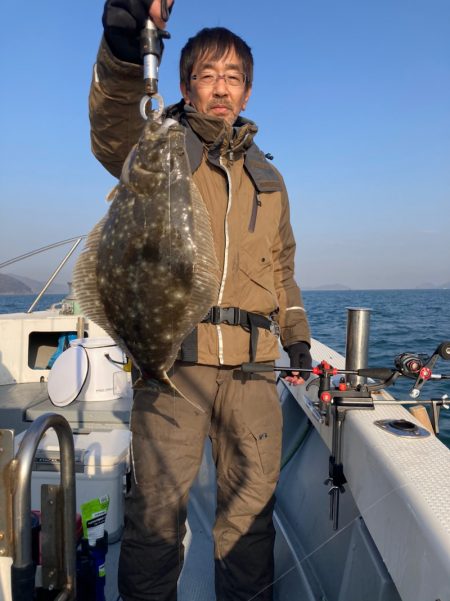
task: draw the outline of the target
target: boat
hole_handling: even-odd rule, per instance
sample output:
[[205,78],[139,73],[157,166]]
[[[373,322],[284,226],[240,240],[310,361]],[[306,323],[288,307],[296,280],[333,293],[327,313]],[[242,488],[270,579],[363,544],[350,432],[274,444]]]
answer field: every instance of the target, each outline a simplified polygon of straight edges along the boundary
[[[378,372],[367,367],[370,311],[364,308],[349,309],[346,357],[316,339],[311,342],[315,371],[306,385],[293,387],[280,378],[277,385],[284,419],[282,465],[274,517],[276,529],[274,601],[450,601],[450,450],[441,443],[427,424],[407,409],[406,401],[415,407],[420,399],[394,400],[383,383],[406,367]],[[76,560],[73,528],[68,527],[86,496],[110,495],[109,540],[106,550],[105,600],[120,600],[116,579],[123,515],[124,481],[129,470],[128,428],[132,397],[129,376],[118,358],[112,358],[114,344],[100,327],[82,315],[72,294],[48,310],[0,315],[0,504],[3,508],[0,518],[0,601],[20,601],[28,598],[18,584],[17,575],[30,575],[42,598],[73,599]],[[208,440],[201,468],[191,493],[185,542],[186,557],[179,583],[179,601],[211,601],[215,598],[212,529],[215,505],[215,474]],[[95,356],[113,365],[111,387],[92,393],[86,373],[77,377],[80,360],[87,355],[91,379],[105,368],[95,368]],[[42,510],[41,537],[42,565],[30,565],[31,510]],[[429,403],[436,430],[445,399],[436,399]],[[450,358],[450,343],[441,344],[433,361]],[[113,455],[107,441],[114,441],[115,457],[102,465],[102,460]],[[252,364],[242,367],[250,371],[268,368]],[[411,379],[412,390],[427,383]],[[288,364],[282,353],[277,370]]]

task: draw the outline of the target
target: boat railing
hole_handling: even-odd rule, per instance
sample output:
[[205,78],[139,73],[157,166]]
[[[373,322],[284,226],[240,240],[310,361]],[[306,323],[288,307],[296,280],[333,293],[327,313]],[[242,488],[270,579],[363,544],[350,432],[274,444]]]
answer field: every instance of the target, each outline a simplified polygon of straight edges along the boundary
[[[13,601],[27,601],[34,598],[35,576],[35,566],[33,562],[31,532],[31,480],[34,461],[39,442],[49,428],[54,428],[58,437],[60,452],[60,486],[44,485],[42,489],[43,497],[47,502],[41,504],[42,528],[41,534],[42,556],[42,580],[47,589],[60,591],[54,601],[73,601],[76,597],[76,580],[75,491],[75,465],[73,436],[68,422],[62,415],[47,413],[36,419],[25,433],[16,456],[14,458],[14,432],[10,430],[0,430],[0,439],[2,443],[0,462],[2,477],[0,481],[0,496],[3,507],[8,509],[2,512],[5,523],[0,525],[0,555],[12,557],[11,574],[11,591]],[[51,565],[45,564],[45,552],[50,549]],[[44,516],[49,530],[44,530]]]
[[40,291],[27,311],[27,313],[32,313],[34,309],[51,284],[77,248],[86,235],[81,235],[76,237],[57,242],[21,255],[12,259],[6,261],[0,264],[0,269],[47,251],[57,247],[72,243],[72,246],[66,254]]

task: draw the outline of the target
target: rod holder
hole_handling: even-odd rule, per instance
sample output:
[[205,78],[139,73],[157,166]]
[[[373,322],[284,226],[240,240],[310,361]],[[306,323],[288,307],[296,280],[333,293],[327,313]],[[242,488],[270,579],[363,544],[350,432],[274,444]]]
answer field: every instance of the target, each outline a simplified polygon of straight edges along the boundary
[[[346,350],[346,370],[356,370],[368,367],[368,350],[370,327],[370,314],[372,310],[369,308],[355,308],[347,307],[347,327]],[[347,375],[349,383],[352,387],[366,383],[366,377],[351,375]]]

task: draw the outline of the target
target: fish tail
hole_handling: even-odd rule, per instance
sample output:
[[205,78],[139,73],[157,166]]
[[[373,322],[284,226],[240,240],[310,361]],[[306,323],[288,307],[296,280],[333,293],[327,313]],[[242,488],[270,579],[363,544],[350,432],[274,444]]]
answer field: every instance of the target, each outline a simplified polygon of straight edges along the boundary
[[205,413],[205,410],[196,403],[184,395],[184,393],[179,390],[173,383],[168,376],[166,372],[164,372],[162,380],[168,387],[190,404],[197,410],[201,412],[201,413]]
[[165,371],[160,379],[145,379],[142,377],[138,378],[133,385],[133,389],[138,390],[148,390],[157,391],[161,390],[161,385],[162,385],[170,389],[170,391],[174,392],[201,413],[205,413],[205,410],[196,403],[190,399],[182,392],[175,386],[168,376]]

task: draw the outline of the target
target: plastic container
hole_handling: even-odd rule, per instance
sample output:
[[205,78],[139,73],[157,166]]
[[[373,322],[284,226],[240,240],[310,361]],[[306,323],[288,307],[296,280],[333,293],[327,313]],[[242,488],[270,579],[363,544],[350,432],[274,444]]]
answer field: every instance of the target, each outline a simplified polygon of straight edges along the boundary
[[106,577],[105,564],[108,547],[108,533],[105,532],[103,538],[97,541],[94,547],[90,545],[87,539],[81,539],[81,547],[77,552],[77,598],[87,601],[105,601],[105,587]]
[[[130,431],[123,429],[118,429],[109,431],[91,432],[87,434],[74,434],[76,483],[76,509],[79,513],[82,504],[98,496],[109,494],[110,500],[109,507],[106,519],[105,528],[109,534],[109,542],[116,542],[120,537],[123,525],[124,489],[124,480],[129,469],[129,453]],[[59,448],[57,436],[53,429],[49,429],[40,441],[34,462],[31,483],[31,493],[32,509],[41,509],[41,484],[59,484],[60,479],[59,468]],[[23,432],[15,438],[15,444],[17,449],[24,434]]]
[[78,338],[70,342],[70,347],[57,358],[48,376],[48,392],[51,402],[58,407],[66,406],[75,400],[89,402],[112,400],[129,395],[131,388],[131,377],[123,368],[126,361],[126,356],[111,338],[105,337],[103,338]]

